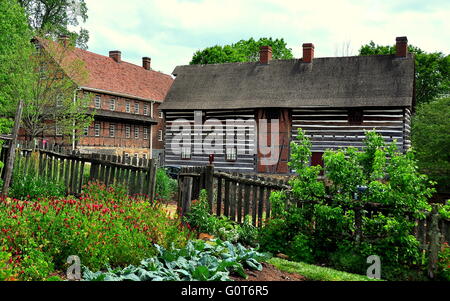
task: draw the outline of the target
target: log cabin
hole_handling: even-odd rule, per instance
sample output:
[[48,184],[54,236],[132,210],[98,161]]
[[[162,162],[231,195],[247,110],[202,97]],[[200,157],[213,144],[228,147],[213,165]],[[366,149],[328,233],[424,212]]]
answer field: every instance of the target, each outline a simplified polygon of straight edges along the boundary
[[[290,147],[290,141],[295,140],[298,128],[302,128],[312,143],[312,165],[323,164],[322,155],[325,150],[351,146],[361,149],[366,131],[375,129],[388,142],[396,141],[398,148],[405,152],[410,146],[410,117],[415,95],[414,90],[415,66],[413,54],[408,53],[407,37],[396,37],[396,55],[382,55],[315,58],[313,43],[304,43],[302,59],[272,60],[272,49],[267,46],[261,47],[259,61],[254,62],[177,66],[172,73],[176,78],[160,108],[165,114],[165,164],[177,166],[197,166],[207,164],[213,154],[215,168],[227,171],[286,174],[291,172],[288,166]],[[230,134],[233,139],[219,145],[205,144],[215,128],[208,120],[218,124],[216,128],[222,129],[222,134],[215,132],[214,136]],[[274,162],[264,162],[264,144],[280,153]],[[236,124],[228,120],[254,120],[254,122]],[[245,125],[245,135],[236,129]],[[272,140],[274,129],[278,132],[277,138]],[[278,126],[272,126],[273,120],[278,120]],[[263,120],[267,120],[265,126],[261,126]],[[244,145],[245,151],[238,151]]]

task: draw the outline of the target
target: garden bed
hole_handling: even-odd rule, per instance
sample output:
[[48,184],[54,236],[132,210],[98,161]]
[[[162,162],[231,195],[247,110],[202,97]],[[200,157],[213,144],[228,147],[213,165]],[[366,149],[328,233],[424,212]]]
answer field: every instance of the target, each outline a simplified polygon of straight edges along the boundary
[[248,277],[247,279],[237,276],[231,276],[230,278],[235,281],[303,281],[308,280],[304,276],[294,273],[279,270],[273,265],[265,262],[261,264],[263,267],[262,271],[252,270],[246,269],[245,271]]

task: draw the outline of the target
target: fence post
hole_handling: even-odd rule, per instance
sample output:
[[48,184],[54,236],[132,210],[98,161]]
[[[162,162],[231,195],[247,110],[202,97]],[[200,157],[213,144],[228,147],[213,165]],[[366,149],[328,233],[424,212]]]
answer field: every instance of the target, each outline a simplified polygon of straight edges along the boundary
[[436,204],[434,204],[431,214],[431,223],[429,233],[430,240],[429,249],[429,256],[428,275],[431,279],[435,278],[437,270],[438,254],[441,246],[440,245],[441,240],[440,235],[441,237],[439,226],[439,221],[440,215],[438,212],[438,208]]
[[23,100],[20,100],[17,107],[12,134],[12,139],[9,146],[7,160],[6,165],[4,182],[2,192],[3,195],[7,195],[10,187],[13,170],[18,134],[19,130],[23,107]]
[[156,189],[156,178],[157,168],[156,164],[155,159],[151,159],[150,162],[150,174],[149,185],[150,185],[149,189],[149,193],[150,199],[153,201],[155,199]]
[[207,191],[207,196],[209,205],[210,213],[212,214],[214,198],[214,165],[210,164],[206,166],[205,179],[205,188]]
[[189,176],[188,177],[184,177],[183,184],[182,196],[181,203],[182,203],[181,214],[183,216],[185,216],[185,214],[190,212],[191,206],[192,197],[193,181],[193,177]]

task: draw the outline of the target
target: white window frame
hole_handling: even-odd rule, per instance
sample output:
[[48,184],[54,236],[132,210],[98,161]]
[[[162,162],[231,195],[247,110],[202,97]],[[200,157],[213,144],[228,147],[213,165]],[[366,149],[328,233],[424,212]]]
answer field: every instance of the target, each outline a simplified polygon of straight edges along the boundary
[[136,102],[134,104],[134,114],[139,114],[139,104],[140,103]]
[[115,111],[116,107],[116,100],[115,98],[111,98],[110,101],[110,109],[111,111]]
[[101,109],[101,96],[97,94],[96,96],[95,94],[94,105],[96,109]]
[[228,161],[233,162],[237,160],[237,151],[236,147],[230,147],[226,148],[226,161]]
[[125,137],[127,138],[131,138],[131,127],[130,125],[126,125],[125,130]]
[[139,139],[140,131],[138,126],[135,126],[134,129],[134,139]]
[[115,136],[115,124],[110,124],[109,129],[109,137],[114,138]]
[[189,147],[182,147],[181,150],[181,159],[184,160],[190,160],[192,157],[192,153],[191,146],[187,146]]
[[101,124],[99,123],[95,123],[94,128],[94,135],[97,137],[99,137],[101,132]]
[[159,118],[162,119],[164,118],[164,114],[163,111],[160,110],[159,113]]
[[89,137],[89,125],[88,127],[84,127],[83,130],[83,136],[87,137],[88,135]]
[[144,140],[148,140],[148,137],[149,131],[148,127],[144,127],[143,130],[143,138]]
[[158,133],[158,141],[163,141],[163,130],[159,130]]
[[144,115],[148,116],[149,114],[149,105],[148,104],[144,104],[144,106],[143,111]]
[[126,113],[131,113],[131,105],[130,101],[126,101]]

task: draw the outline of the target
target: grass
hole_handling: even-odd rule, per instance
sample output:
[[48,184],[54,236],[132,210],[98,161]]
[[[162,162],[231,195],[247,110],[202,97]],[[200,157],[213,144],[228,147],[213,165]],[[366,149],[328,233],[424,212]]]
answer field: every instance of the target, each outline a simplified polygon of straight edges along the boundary
[[291,273],[296,273],[305,276],[308,280],[323,281],[376,281],[376,279],[372,279],[362,275],[355,274],[339,271],[329,268],[312,265],[300,262],[295,262],[289,261],[279,258],[274,257],[267,261],[273,265],[280,270]]

